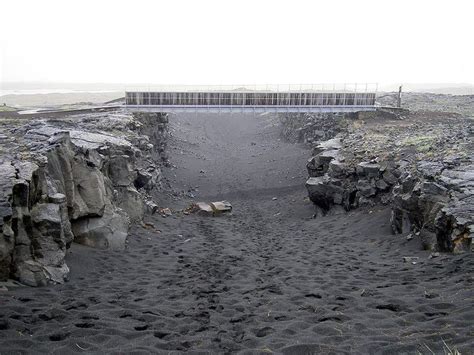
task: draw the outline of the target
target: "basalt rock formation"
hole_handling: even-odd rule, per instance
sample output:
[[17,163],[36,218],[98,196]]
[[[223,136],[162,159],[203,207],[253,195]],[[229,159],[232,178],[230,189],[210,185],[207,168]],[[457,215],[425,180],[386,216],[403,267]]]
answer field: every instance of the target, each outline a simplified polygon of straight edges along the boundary
[[[167,115],[154,113],[141,123],[144,116],[135,117],[119,112],[115,114],[93,114],[67,117],[60,120],[45,119],[37,120],[5,120],[2,125],[1,148],[3,152],[1,161],[0,180],[2,194],[0,198],[1,225],[0,244],[0,279],[11,277],[25,284],[33,286],[64,282],[67,278],[69,270],[65,262],[66,251],[73,241],[97,248],[124,249],[130,223],[140,221],[146,212],[152,212],[158,208],[147,193],[159,184],[161,175],[160,165],[164,159],[160,152],[164,151],[167,132]],[[155,141],[160,148],[155,149]],[[147,131],[150,136],[141,133]]]
[[342,138],[337,137],[321,143],[314,150],[314,155],[308,162],[307,167],[309,178],[306,183],[310,199],[321,208],[323,213],[327,212],[335,206],[341,206],[347,211],[360,205],[368,205],[373,204],[375,200],[386,200],[388,191],[395,184],[400,173],[396,164],[380,163],[374,160],[360,162],[356,165],[352,163],[347,163],[342,151]]
[[[474,232],[474,126],[473,120],[458,114],[425,111],[405,113],[402,120],[376,113],[371,115],[346,117],[341,120],[325,118],[318,125],[321,115],[304,115],[290,124],[283,120],[284,132],[296,130],[298,141],[309,143],[314,147],[312,157],[308,160],[307,167],[309,177],[306,183],[309,197],[316,207],[319,214],[348,210],[361,206],[390,205],[392,209],[391,225],[394,233],[410,237],[419,237],[425,249],[454,252],[471,251]],[[328,122],[333,122],[335,128],[328,131],[329,139],[320,134],[320,127],[324,127]],[[284,136],[292,136],[287,132]]]
[[461,164],[457,162],[445,162],[436,164],[432,163],[419,164],[415,171],[405,173],[401,178],[399,183],[392,191],[393,197],[391,225],[395,233],[414,233],[420,236],[424,247],[428,249],[453,252],[470,251],[474,234],[474,164]]
[[338,133],[345,129],[347,122],[347,118],[351,117],[354,115],[341,113],[327,114],[293,113],[289,113],[280,116],[280,120],[282,129],[281,134],[288,142],[302,142],[310,144],[318,144],[318,143],[332,138]]
[[34,163],[28,162],[2,162],[0,180],[2,185],[1,208],[2,219],[0,241],[0,278],[5,279],[11,276],[28,285],[43,285],[49,282],[62,282],[70,270],[64,262],[67,245],[71,243],[73,239],[70,222],[67,215],[66,196],[60,193],[45,194],[47,187],[44,169]]

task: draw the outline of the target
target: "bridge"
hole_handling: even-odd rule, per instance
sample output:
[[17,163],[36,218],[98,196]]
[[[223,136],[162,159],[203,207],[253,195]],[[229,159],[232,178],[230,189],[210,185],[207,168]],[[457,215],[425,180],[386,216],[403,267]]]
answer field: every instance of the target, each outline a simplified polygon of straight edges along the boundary
[[125,107],[133,111],[156,112],[274,112],[347,112],[372,111],[376,110],[375,101],[377,89],[377,84],[352,84],[336,85],[318,84],[320,85],[254,86],[234,86],[230,87],[214,86],[201,87],[191,86],[151,88],[147,90],[131,90],[125,92]]

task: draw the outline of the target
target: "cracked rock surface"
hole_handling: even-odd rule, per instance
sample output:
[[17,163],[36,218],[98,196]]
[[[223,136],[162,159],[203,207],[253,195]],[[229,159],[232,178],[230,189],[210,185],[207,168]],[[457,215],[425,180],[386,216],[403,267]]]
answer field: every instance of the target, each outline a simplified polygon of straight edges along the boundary
[[[469,96],[460,98],[442,95],[438,105],[429,106],[424,94],[405,94],[410,107],[417,109],[411,112],[403,111],[401,116],[387,116],[384,112],[362,113],[357,116],[340,116],[330,114],[323,118],[319,115],[301,115],[294,121],[283,120],[285,136],[291,136],[290,132],[294,132],[299,140],[310,144],[313,148],[313,153],[307,164],[309,178],[306,183],[309,197],[317,207],[317,214],[335,213],[350,210],[362,206],[373,206],[379,203],[392,206],[391,224],[394,233],[407,235],[412,232],[419,237],[425,249],[454,252],[471,251],[474,234],[473,189],[474,173],[474,112],[469,103],[473,98]],[[319,127],[325,127],[329,121],[333,128],[326,130],[326,135],[321,135]],[[432,95],[435,103],[440,95]],[[452,108],[455,112],[442,112]],[[426,111],[431,107],[434,111]]]
[[[68,278],[69,269],[65,262],[66,251],[73,241],[97,248],[124,249],[130,223],[141,221],[152,201],[149,192],[160,184],[161,172],[160,167],[165,157],[160,154],[164,149],[167,132],[167,115],[161,114],[135,117],[131,114],[117,111],[111,114],[93,113],[52,118],[44,117],[3,119],[1,123],[0,148],[0,183],[1,187],[0,206],[1,217],[0,252],[0,279],[14,278],[27,285],[34,286],[63,282]],[[149,132],[155,141],[153,145],[145,131]]]

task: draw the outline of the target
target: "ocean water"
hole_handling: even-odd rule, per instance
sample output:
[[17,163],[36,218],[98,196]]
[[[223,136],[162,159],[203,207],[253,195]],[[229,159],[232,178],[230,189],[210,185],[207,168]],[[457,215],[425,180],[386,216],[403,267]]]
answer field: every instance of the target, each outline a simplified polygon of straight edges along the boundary
[[56,93],[60,94],[75,93],[105,93],[120,92],[120,90],[77,90],[67,89],[62,89],[0,89],[0,97],[8,95],[20,95],[43,94],[52,94]]
[[124,84],[91,83],[73,83],[37,82],[0,82],[0,96],[13,95],[26,95],[49,94],[93,93],[106,93],[121,92],[125,91],[126,85]]

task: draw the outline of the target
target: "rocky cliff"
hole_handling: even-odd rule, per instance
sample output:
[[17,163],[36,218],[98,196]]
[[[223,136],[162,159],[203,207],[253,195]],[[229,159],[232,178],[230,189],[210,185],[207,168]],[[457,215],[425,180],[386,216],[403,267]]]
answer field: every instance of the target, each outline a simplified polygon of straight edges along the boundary
[[33,286],[64,282],[67,278],[69,270],[65,262],[66,250],[74,242],[98,248],[124,249],[130,223],[140,221],[146,212],[153,212],[157,207],[148,193],[159,184],[166,140],[168,119],[165,114],[133,115],[118,111],[110,114],[98,113],[54,119],[43,118],[2,120],[0,140],[2,152],[0,176],[1,189],[0,204],[1,219],[0,250],[0,279],[14,278],[25,284]]
[[[361,117],[353,116],[340,117],[332,115],[323,118],[319,115],[301,115],[297,120],[283,119],[284,135],[292,137],[288,132],[295,132],[297,140],[309,143],[314,147],[312,156],[308,161],[307,168],[309,177],[306,184],[309,196],[314,203],[319,214],[342,212],[361,206],[372,206],[379,203],[392,206],[391,224],[394,233],[403,235],[408,238],[419,238],[426,249],[458,252],[471,250],[474,233],[474,124],[472,118],[456,114],[423,111],[410,113],[404,112],[405,119],[401,120],[378,113]],[[330,125],[325,134],[321,134],[321,130]]]

